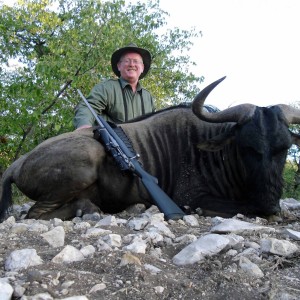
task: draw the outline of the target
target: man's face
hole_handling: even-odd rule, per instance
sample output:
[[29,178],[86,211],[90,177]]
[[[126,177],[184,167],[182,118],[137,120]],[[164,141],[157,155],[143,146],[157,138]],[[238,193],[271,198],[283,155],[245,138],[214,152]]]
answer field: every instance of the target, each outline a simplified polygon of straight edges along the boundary
[[144,66],[142,58],[140,54],[133,52],[126,52],[121,58],[117,65],[118,69],[120,72],[122,78],[129,82],[137,82],[141,74],[144,70]]

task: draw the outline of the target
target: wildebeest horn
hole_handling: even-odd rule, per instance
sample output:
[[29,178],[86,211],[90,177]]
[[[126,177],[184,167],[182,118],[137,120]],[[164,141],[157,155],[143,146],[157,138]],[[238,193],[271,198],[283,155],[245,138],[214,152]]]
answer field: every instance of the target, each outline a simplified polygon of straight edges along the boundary
[[278,104],[280,105],[275,105],[280,108],[284,115],[286,119],[289,124],[300,124],[300,110],[291,106],[284,104]]
[[192,109],[195,115],[199,117],[200,119],[205,121],[214,123],[229,122],[234,122],[241,123],[252,117],[253,114],[257,106],[250,104],[243,104],[232,107],[219,112],[214,113],[210,113],[204,110],[203,109],[203,105],[206,98],[213,89],[221,82],[227,77],[225,75],[224,77],[214,82],[208,86],[203,89],[194,99],[192,105]]

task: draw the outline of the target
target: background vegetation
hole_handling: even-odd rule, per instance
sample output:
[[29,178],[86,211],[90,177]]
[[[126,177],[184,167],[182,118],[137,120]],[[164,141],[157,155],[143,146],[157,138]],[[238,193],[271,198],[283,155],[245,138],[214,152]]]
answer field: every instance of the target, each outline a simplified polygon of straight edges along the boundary
[[[176,28],[165,30],[167,12],[160,9],[158,0],[141,3],[131,4],[122,0],[105,1],[97,0],[20,0],[12,7],[0,5],[0,169],[0,173],[18,157],[49,137],[73,130],[74,109],[79,100],[76,89],[80,89],[86,95],[97,82],[104,78],[114,77],[110,64],[110,56],[116,49],[133,42],[150,50],[153,56],[152,68],[142,84],[151,91],[155,98],[157,109],[192,99],[204,79],[189,72],[189,67],[194,64],[186,53],[193,45],[192,40],[196,37],[201,37],[201,32]],[[298,186],[295,182],[298,168],[297,159],[287,165],[285,176],[287,184],[285,196],[298,195]]]
[[[73,129],[72,121],[75,107],[79,100],[76,89],[80,88],[84,94],[88,94],[91,89],[99,80],[113,76],[110,64],[111,55],[116,49],[133,42],[150,50],[153,56],[153,64],[150,73],[143,81],[143,85],[153,93],[158,108],[178,102],[186,98],[190,100],[195,91],[196,87],[204,78],[195,76],[188,71],[189,66],[194,63],[183,52],[187,53],[192,44],[191,39],[202,34],[191,30],[181,30],[177,28],[165,31],[160,30],[165,24],[166,13],[159,8],[159,1],[150,1],[146,4],[127,4],[122,0],[107,1],[95,0],[66,0],[62,1],[42,0],[25,0],[12,7],[1,5],[0,10],[0,59],[1,69],[0,98],[1,104],[0,121],[1,151],[0,164],[5,167],[19,156],[47,138]],[[13,68],[9,68],[13,61],[18,63]]]

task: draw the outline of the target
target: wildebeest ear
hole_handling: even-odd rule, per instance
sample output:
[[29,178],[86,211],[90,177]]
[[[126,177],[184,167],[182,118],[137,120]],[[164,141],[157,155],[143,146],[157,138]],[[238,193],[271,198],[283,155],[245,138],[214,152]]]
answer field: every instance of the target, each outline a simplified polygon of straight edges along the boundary
[[292,139],[292,143],[300,147],[300,135],[292,132],[290,132],[291,134]]
[[232,142],[235,138],[235,136],[232,131],[230,131],[218,135],[208,140],[202,142],[197,145],[197,148],[201,150],[207,151],[211,151],[211,152],[220,150],[226,145]]

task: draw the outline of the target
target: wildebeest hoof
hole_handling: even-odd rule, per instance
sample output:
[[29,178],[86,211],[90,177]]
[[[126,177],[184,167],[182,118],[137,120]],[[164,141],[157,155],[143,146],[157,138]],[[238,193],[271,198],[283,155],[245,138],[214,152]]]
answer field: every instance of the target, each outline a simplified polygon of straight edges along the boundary
[[82,199],[77,199],[73,204],[75,208],[76,206],[76,217],[81,217],[86,214],[100,213],[101,212],[99,208],[100,207],[98,207],[88,199],[83,198],[85,199],[80,198]]

